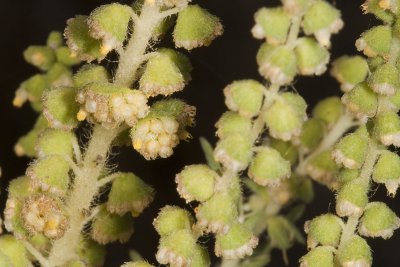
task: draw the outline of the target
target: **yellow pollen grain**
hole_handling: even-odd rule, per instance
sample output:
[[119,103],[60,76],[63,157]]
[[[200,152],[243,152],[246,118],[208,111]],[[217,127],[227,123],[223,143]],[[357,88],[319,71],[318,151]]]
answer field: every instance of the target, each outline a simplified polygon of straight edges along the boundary
[[87,115],[85,111],[81,110],[77,113],[77,117],[78,121],[84,121],[86,119]]
[[13,106],[17,107],[21,107],[23,103],[23,102],[22,98],[21,98],[17,96],[13,99],[12,105],[13,103]]
[[101,45],[100,50],[101,55],[107,55],[108,53],[109,51],[110,53],[111,47],[108,45],[103,45],[105,44]]
[[46,228],[49,230],[53,230],[57,228],[58,226],[58,220],[53,219],[49,220],[46,224]]
[[133,142],[133,146],[135,150],[140,150],[142,148],[143,142],[140,140],[134,140]]

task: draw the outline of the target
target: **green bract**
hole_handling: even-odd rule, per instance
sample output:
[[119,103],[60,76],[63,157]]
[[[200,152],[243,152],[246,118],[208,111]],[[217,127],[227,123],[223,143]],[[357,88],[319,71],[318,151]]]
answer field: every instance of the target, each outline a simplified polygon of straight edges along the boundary
[[366,241],[362,238],[354,234],[354,236],[345,242],[341,248],[337,251],[337,258],[340,264],[346,266],[371,266],[372,260],[371,250]]
[[343,224],[342,220],[338,217],[332,214],[325,214],[319,216],[315,218],[310,221],[306,222],[305,229],[308,235],[307,244],[308,248],[313,248],[319,245],[336,247],[339,243],[342,231]]
[[343,95],[342,100],[345,105],[349,111],[353,113],[356,117],[362,120],[365,120],[369,118],[374,117],[377,111],[378,105],[378,95],[365,83],[361,83],[356,86],[349,92]]
[[333,76],[340,82],[342,91],[347,92],[354,88],[354,86],[363,81],[364,81],[368,74],[369,68],[367,62],[363,57],[359,56],[342,56],[334,61],[331,71],[332,76]]
[[327,246],[321,246],[315,248],[311,250],[304,256],[300,259],[300,266],[303,267],[334,267],[334,257],[332,248]]
[[262,8],[258,10],[255,14],[255,18],[256,24],[252,29],[252,33],[255,38],[261,39],[266,38],[268,43],[274,45],[283,44],[286,40],[289,30],[291,22],[290,20],[290,16],[281,6],[276,8]]
[[386,151],[381,154],[375,166],[372,177],[375,182],[385,184],[389,194],[394,197],[400,184],[400,157],[395,153],[388,151]]
[[329,60],[329,54],[328,50],[323,47],[319,44],[312,38],[300,38],[297,42],[295,50],[296,55],[297,59],[297,66],[300,74],[305,75],[320,75],[324,73],[327,69],[326,65],[328,64]]
[[343,217],[348,216],[359,216],[363,213],[364,209],[368,202],[368,186],[364,184],[357,180],[352,180],[354,181],[349,182],[342,186],[338,193],[336,197],[336,212],[339,216]]
[[160,211],[157,217],[153,222],[155,228],[159,235],[163,237],[172,234],[176,231],[183,230],[190,230],[194,222],[192,215],[188,211],[183,209],[176,206],[164,206]]
[[363,51],[364,54],[369,57],[381,56],[385,56],[389,53],[392,39],[392,32],[390,26],[375,26],[362,34],[360,38],[356,42],[356,46],[359,51]]
[[221,117],[216,124],[217,132],[215,133],[219,136],[218,137],[222,139],[234,134],[239,134],[241,133],[246,135],[250,135],[251,134],[252,126],[252,120],[239,114],[235,112],[227,111]]

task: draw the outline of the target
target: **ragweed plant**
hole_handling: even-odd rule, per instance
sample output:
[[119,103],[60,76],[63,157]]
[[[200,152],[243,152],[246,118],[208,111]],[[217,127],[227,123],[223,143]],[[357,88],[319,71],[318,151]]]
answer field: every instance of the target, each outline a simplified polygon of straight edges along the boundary
[[[165,97],[182,90],[191,78],[192,65],[186,55],[171,48],[159,48],[155,46],[173,26],[172,36],[176,47],[188,50],[208,45],[224,31],[218,18],[197,5],[189,4],[187,0],[145,0],[136,2],[131,6],[116,3],[100,6],[87,15],[79,15],[68,20],[64,34],[66,45],[60,32],[51,32],[46,45],[29,47],[24,53],[25,60],[42,71],[23,82],[16,92],[13,104],[18,107],[27,102],[40,114],[33,129],[19,140],[15,147],[16,154],[35,158],[24,175],[10,182],[3,224],[10,234],[0,236],[0,266],[30,267],[37,263],[44,267],[62,266],[103,266],[105,254],[104,245],[115,241],[126,242],[133,233],[133,218],[138,216],[153,201],[155,190],[133,173],[112,171],[107,162],[110,150],[114,146],[130,145],[146,159],[166,158],[172,155],[174,147],[181,141],[191,138],[186,128],[194,125],[195,108],[178,99]],[[92,132],[83,145],[77,130],[81,125]],[[102,63],[109,58],[117,58],[116,69],[108,69]],[[100,195],[108,192],[106,201]],[[110,184],[109,192],[104,189]]]

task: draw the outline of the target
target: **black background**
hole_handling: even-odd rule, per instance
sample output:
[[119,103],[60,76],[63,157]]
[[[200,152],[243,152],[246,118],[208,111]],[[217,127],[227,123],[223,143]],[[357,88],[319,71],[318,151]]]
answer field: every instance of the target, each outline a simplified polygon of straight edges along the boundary
[[[262,80],[258,74],[255,57],[260,42],[251,37],[250,30],[253,25],[253,13],[263,5],[274,6],[279,1],[253,0],[201,0],[196,2],[221,18],[225,27],[225,34],[219,38],[208,48],[197,49],[189,54],[194,66],[193,80],[180,96],[198,109],[197,126],[192,131],[194,139],[190,142],[180,144],[171,158],[149,162],[145,161],[132,149],[128,148],[114,151],[121,154],[112,158],[113,163],[119,163],[119,169],[133,171],[157,189],[156,201],[135,222],[136,231],[128,244],[123,246],[118,244],[110,245],[106,266],[111,267],[118,266],[128,259],[126,247],[137,249],[149,261],[156,265],[154,255],[158,242],[158,237],[151,224],[158,209],[167,204],[176,204],[184,206],[175,189],[174,176],[183,166],[204,161],[198,140],[198,136],[204,136],[215,143],[214,124],[225,109],[222,88],[234,80],[248,78]],[[48,33],[52,30],[63,30],[67,19],[77,14],[86,14],[99,5],[111,1],[85,0],[0,0],[0,111],[0,164],[3,170],[3,176],[1,180],[1,202],[4,206],[5,190],[9,180],[23,174],[29,161],[27,158],[17,158],[13,152],[13,147],[18,137],[27,132],[32,125],[36,116],[32,110],[26,106],[19,110],[13,108],[11,103],[15,90],[21,81],[36,73],[35,69],[23,62],[22,51],[30,44],[44,44]],[[346,26],[333,40],[332,59],[344,54],[355,54],[354,42],[362,31],[377,23],[371,15],[363,15],[359,7],[363,1],[340,0],[335,4],[342,11]],[[298,78],[292,87],[306,98],[311,107],[320,99],[327,96],[340,94],[337,83],[327,74],[320,77]],[[374,254],[374,266],[400,266],[400,236],[398,232],[389,240],[369,240]],[[302,226],[305,220],[334,209],[334,194],[323,187],[316,186],[316,201],[310,206],[303,220],[298,224]],[[400,207],[398,199],[389,199],[382,185],[371,192],[372,199],[383,199],[400,215]],[[289,251],[290,266],[298,266],[298,258],[305,254],[305,247],[298,245]],[[274,251],[271,266],[284,266],[280,252]],[[128,4],[130,1],[119,1]]]

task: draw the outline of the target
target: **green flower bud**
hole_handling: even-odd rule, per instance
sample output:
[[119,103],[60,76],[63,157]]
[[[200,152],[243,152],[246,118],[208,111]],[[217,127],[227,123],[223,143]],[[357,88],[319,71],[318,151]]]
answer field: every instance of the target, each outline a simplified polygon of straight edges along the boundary
[[252,80],[239,80],[241,81],[236,81],[229,85],[224,89],[225,103],[230,110],[238,112],[241,115],[245,117],[250,118],[258,115],[261,109],[264,93],[266,89],[263,85],[256,81]]
[[164,206],[160,211],[157,217],[153,222],[153,225],[161,237],[167,236],[172,234],[176,231],[183,230],[191,230],[194,220],[191,214],[186,210],[176,206]]
[[87,264],[90,266],[96,267],[100,267],[104,265],[105,257],[107,252],[105,246],[99,244],[91,239],[87,238],[84,238],[80,240],[80,241],[77,248],[77,253],[80,259],[81,259]]
[[400,90],[397,90],[394,96],[388,97],[385,99],[387,104],[387,106],[386,107],[393,111],[398,112],[400,109]]
[[329,47],[330,45],[330,37],[332,33],[338,33],[342,28],[344,24],[340,17],[341,15],[340,11],[326,1],[318,0],[311,5],[304,15],[302,23],[302,27],[306,35],[314,34],[316,38],[321,45]]
[[46,46],[30,46],[23,52],[24,58],[27,62],[44,71],[49,70],[51,66],[55,63],[56,57],[54,51],[50,48]]
[[120,172],[112,175],[117,175],[112,184],[111,190],[108,196],[108,200],[106,205],[108,212],[115,213],[121,216],[128,212],[130,212],[132,216],[136,217],[153,201],[154,197],[154,189],[143,181],[138,177],[132,173],[124,173]]
[[87,23],[89,27],[89,34],[94,38],[102,41],[101,48],[101,54],[106,55],[110,51],[114,49],[122,47],[122,45],[127,35],[128,31],[128,26],[133,12],[132,8],[126,5],[122,5],[117,3],[113,3],[111,4],[103,5],[93,10],[87,20]]
[[11,181],[8,188],[8,194],[9,198],[16,198],[23,199],[29,196],[34,192],[34,188],[32,186],[30,178],[26,176],[22,176],[11,180]]
[[360,174],[360,170],[358,169],[352,169],[342,168],[337,174],[336,178],[342,185],[354,180],[358,178]]
[[81,88],[91,83],[107,83],[109,80],[109,75],[107,71],[103,66],[92,64],[86,64],[79,69],[77,73],[74,74],[73,79],[74,86],[78,88]]
[[293,80],[297,72],[297,61],[295,53],[293,50],[285,46],[279,46],[275,47],[268,44],[264,43],[260,48],[257,54],[257,62],[259,66],[259,73],[266,79],[275,84],[282,85],[290,84]]
[[300,259],[300,267],[334,267],[334,260],[333,251],[331,247],[324,246],[320,246],[315,248],[311,250],[304,256]]
[[327,213],[329,214],[324,214],[317,217],[305,223],[305,232],[308,234],[307,239],[307,245],[309,249],[315,248],[318,245],[337,247],[340,241],[342,231],[343,223],[341,219],[335,215]]
[[100,60],[104,58],[109,51],[101,49],[101,42],[89,35],[89,27],[87,23],[87,16],[78,15],[74,18],[69,19],[67,22],[67,26],[65,30],[64,34],[67,40],[67,44],[73,56],[75,56],[82,60],[90,62],[96,59]]
[[147,103],[147,99],[141,91],[135,90],[109,83],[93,83],[86,86],[77,93],[76,100],[82,105],[77,115],[77,119],[81,121],[87,118],[90,121],[100,122],[104,127],[113,128],[121,123],[125,123],[130,126],[134,126],[138,119],[144,118],[148,114],[149,110]]
[[167,158],[173,154],[173,148],[178,145],[179,141],[178,131],[179,129],[179,123],[172,117],[154,117],[150,116],[138,121],[138,123],[131,129],[132,147],[148,160],[154,159],[158,157]]
[[297,60],[297,65],[299,72],[303,75],[322,75],[326,71],[330,56],[328,51],[323,47],[316,42],[313,38],[300,38],[297,42],[295,49]]
[[384,239],[388,239],[392,236],[394,231],[400,227],[400,219],[396,215],[385,203],[381,202],[372,202],[367,205],[359,226],[359,233],[364,236],[369,237],[381,237]]
[[207,267],[211,266],[210,256],[209,255],[207,249],[200,246],[196,246],[193,257],[191,262],[191,266],[194,267]]
[[[49,85],[47,81],[46,76],[41,74],[36,74],[28,79],[22,83],[15,93],[15,97],[13,100],[13,105],[16,107],[20,107],[28,100],[31,102],[40,102],[41,100],[42,95],[44,91]],[[42,109],[35,109],[35,106],[31,106],[36,110],[38,111]]]
[[220,22],[218,17],[211,14],[204,9],[197,5],[190,5],[179,13],[174,30],[173,34],[174,40],[176,47],[181,47],[190,50],[197,47],[206,46],[210,45],[213,40],[217,37],[223,33],[223,27]]
[[367,58],[367,62],[370,70],[372,73],[376,68],[385,63],[385,59],[384,58],[380,56],[375,56],[377,57]]
[[154,267],[154,266],[145,261],[137,261],[133,262],[127,262],[120,266],[123,267]]
[[205,202],[200,205],[196,210],[197,224],[200,228],[205,230],[207,232],[219,233],[226,234],[229,230],[233,222],[237,221],[238,212],[235,201],[229,192],[216,192],[212,198]]
[[305,12],[308,8],[310,4],[311,3],[307,0],[282,0],[283,6],[286,11],[293,15],[301,15],[305,13]]
[[48,124],[46,118],[45,120],[44,116],[40,115],[36,121],[35,125],[34,125],[32,130],[30,131],[25,135],[19,138],[14,148],[16,155],[20,157],[25,155],[29,157],[33,157],[36,156],[36,152],[35,148],[38,136],[41,131],[46,128]]
[[368,77],[367,82],[371,89],[377,93],[382,95],[393,96],[400,87],[400,80],[398,76],[398,71],[395,65],[388,63],[378,67],[373,73]]
[[373,131],[373,135],[383,144],[387,146],[392,145],[397,146],[395,147],[400,147],[400,119],[396,112],[387,111],[389,112],[385,112],[379,113],[376,117],[374,121]]
[[56,49],[62,46],[63,44],[63,37],[61,32],[56,31],[52,31],[48,36],[47,41],[47,46],[53,49]]
[[79,121],[76,119],[76,115],[79,109],[78,105],[79,104],[75,102],[76,92],[74,88],[68,87],[64,88],[62,87],[49,90],[44,93],[43,102],[44,107],[43,114],[46,118],[48,120],[49,126],[55,129],[70,130],[76,127]]
[[366,241],[362,238],[356,235],[353,236],[353,237],[343,244],[340,248],[337,253],[337,259],[341,266],[345,266],[354,267],[359,266],[366,267],[370,267],[372,264],[372,259],[371,250]]
[[307,177],[300,176],[298,175],[292,174],[292,178],[287,181],[290,183],[290,191],[292,195],[294,195],[295,199],[297,199],[305,203],[309,203],[313,200],[314,196],[314,193],[313,184],[312,180]]
[[338,167],[334,161],[331,156],[332,152],[331,150],[326,150],[316,155],[310,159],[306,166],[306,170],[308,175],[312,178],[318,182],[328,186],[329,187],[335,189],[338,185],[335,179],[335,175],[338,169]]
[[248,135],[236,134],[232,134],[223,139],[218,142],[216,147],[214,151],[214,156],[215,160],[221,163],[225,167],[230,170],[234,172],[238,172],[247,168],[247,167],[252,155],[252,150],[253,142],[252,137]]
[[230,229],[226,234],[218,234],[216,237],[215,249],[215,253],[218,257],[222,257],[225,259],[240,259],[253,254],[253,250],[258,244],[258,238],[249,230],[242,224],[236,223]]
[[298,158],[298,154],[299,154],[297,149],[291,142],[287,142],[277,139],[275,139],[271,138],[269,145],[274,149],[278,151],[285,160],[289,161],[291,165],[293,165],[297,162]]
[[364,54],[369,57],[382,56],[387,55],[390,51],[391,44],[392,40],[392,30],[390,26],[376,26],[361,34],[363,35],[356,41],[356,46],[358,51],[363,51]]
[[[161,94],[167,96],[183,89],[188,80],[186,80],[182,72],[186,70],[184,66],[191,66],[189,60],[182,54],[171,50],[162,50],[158,54],[150,58],[148,61],[143,74],[140,80],[140,89],[144,92],[147,97],[153,97]],[[190,72],[186,71],[186,75],[190,77]]]
[[22,242],[17,240],[11,235],[2,235],[0,238],[0,262],[3,266],[24,267],[33,265],[29,259],[29,255]]
[[217,173],[211,169],[206,165],[197,165],[190,165],[185,167],[180,173],[176,175],[175,181],[177,185],[178,194],[188,202],[195,201],[203,202],[211,198],[214,192],[216,181],[219,177]]
[[276,186],[280,184],[282,180],[290,177],[291,171],[291,167],[290,162],[284,159],[279,152],[271,148],[267,147],[261,147],[260,149],[254,157],[250,165],[248,174],[250,178],[260,185],[265,186]]
[[363,82],[367,76],[369,72],[369,68],[366,59],[360,56],[342,56],[334,61],[332,64],[331,74],[340,84],[342,92],[348,92],[354,88],[354,86],[361,82]]
[[343,217],[348,216],[348,217],[353,216],[361,216],[364,210],[364,209],[368,202],[368,186],[358,182],[357,179],[353,181],[349,182],[342,186],[338,193],[336,197],[336,212],[339,216]]
[[306,112],[306,104],[304,100],[300,95],[293,93],[286,92],[288,93],[282,93],[280,98],[276,100],[274,104],[269,107],[263,115],[264,120],[266,124],[269,129],[270,135],[275,138],[287,141],[291,139],[295,136],[299,136],[300,135],[303,123],[307,117]]
[[43,234],[36,234],[29,238],[29,242],[39,251],[43,254],[46,255],[49,251],[51,248],[51,240]]
[[377,111],[378,105],[378,95],[374,92],[371,89],[366,83],[361,83],[356,86],[350,92],[343,94],[342,100],[348,110],[354,114],[357,118],[364,121],[369,118],[374,117]]
[[245,135],[250,135],[252,130],[252,122],[250,119],[243,116],[235,112],[228,111],[223,114],[216,124],[217,131],[216,133],[219,138],[222,139],[234,134],[239,134],[241,133]]
[[54,129],[47,129],[42,131],[38,137],[35,149],[37,153],[38,157],[44,157],[50,155],[59,155],[66,156],[72,158],[74,152],[72,143],[77,142],[76,137],[72,132],[63,131]]
[[312,150],[316,148],[320,143],[324,135],[325,128],[322,120],[314,118],[311,118],[304,123],[299,137],[295,137],[293,141],[296,145],[300,146],[300,150],[301,150],[305,153],[307,153]]
[[60,63],[55,63],[49,70],[47,73],[46,77],[47,81],[51,86],[52,87],[70,87],[73,85],[72,76],[72,70],[68,67]]
[[176,16],[174,15],[172,16],[166,17],[165,19],[161,20],[161,21],[154,29],[152,39],[156,41],[158,41],[162,39],[165,35],[171,28],[175,23],[176,19]]
[[313,117],[314,117],[323,121],[324,121],[328,128],[328,129],[332,127],[339,119],[343,114],[344,112],[344,107],[341,101],[338,97],[329,97],[324,99],[317,103],[312,112]]
[[80,60],[72,55],[68,47],[63,46],[56,49],[56,57],[58,62],[62,64],[67,66],[71,66],[76,65],[80,63]]
[[40,233],[51,239],[58,239],[63,236],[68,227],[68,219],[66,215],[66,211],[64,209],[64,205],[61,200],[53,196],[45,194],[35,194],[25,199],[21,210],[20,215],[22,218],[24,227],[31,235],[40,234]]
[[161,264],[169,264],[172,266],[191,266],[192,256],[193,258],[194,253],[198,247],[196,240],[190,230],[179,230],[169,235],[161,238],[160,242],[156,256],[157,261]]
[[388,11],[381,8],[380,4],[381,0],[366,0],[366,2],[361,6],[364,13],[370,13],[374,15],[379,19],[383,21],[388,24],[390,24],[393,22],[394,18],[393,14],[392,14]]
[[104,205],[102,205],[98,213],[92,223],[91,236],[94,240],[100,244],[104,245],[112,242],[119,241],[120,243],[124,243],[128,241],[134,231],[132,218],[130,214],[126,214],[122,216],[116,214],[112,214],[107,211]]
[[346,168],[353,169],[359,169],[363,164],[365,160],[367,154],[368,148],[368,140],[358,133],[353,133],[347,135],[340,140],[335,146],[332,152],[332,156],[335,161],[338,165],[342,165]]
[[284,44],[287,38],[287,37],[291,23],[290,15],[281,7],[275,8],[262,8],[258,10],[255,14],[255,19],[256,25],[251,29],[252,33],[255,38],[260,39],[266,38],[268,43],[274,45]]
[[374,168],[372,177],[375,182],[385,184],[389,194],[392,196],[395,196],[400,183],[400,157],[395,153],[388,151],[386,151],[381,154]]
[[290,248],[293,244],[296,238],[297,239],[299,234],[297,228],[284,217],[282,216],[272,216],[267,219],[267,230],[270,242],[277,248],[281,250],[286,250]]
[[39,187],[42,191],[48,191],[59,196],[63,196],[67,193],[70,181],[69,173],[70,167],[68,162],[61,156],[56,155],[52,155],[41,158],[37,160],[27,169],[26,174],[31,178],[33,183],[35,187]]

